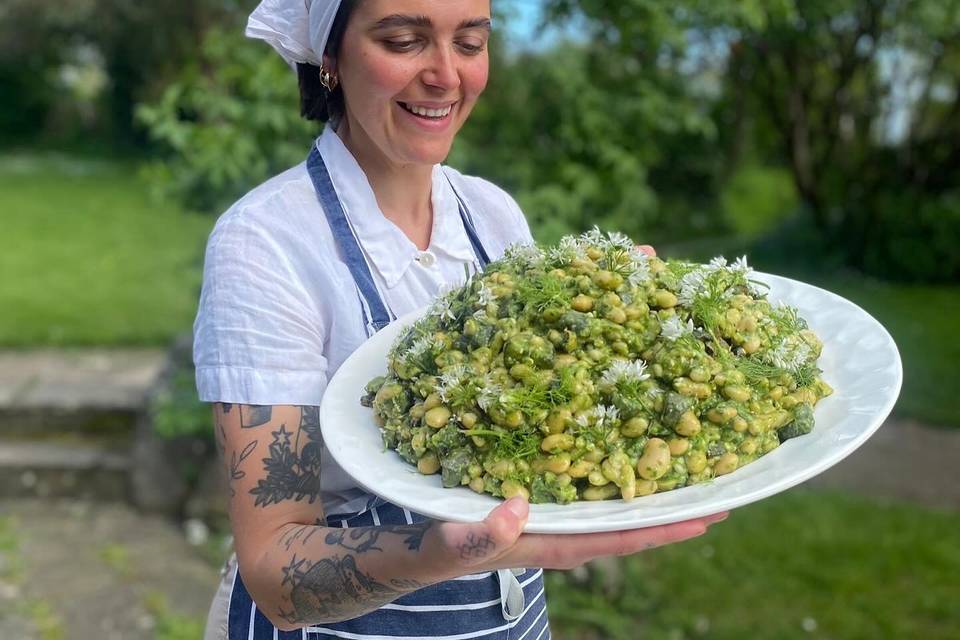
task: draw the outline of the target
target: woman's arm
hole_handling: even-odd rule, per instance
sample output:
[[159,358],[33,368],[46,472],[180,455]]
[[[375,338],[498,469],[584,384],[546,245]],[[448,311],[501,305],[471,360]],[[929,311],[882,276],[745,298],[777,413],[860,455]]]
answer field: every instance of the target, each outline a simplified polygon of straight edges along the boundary
[[482,523],[464,524],[429,522],[421,524],[344,529],[325,527],[320,494],[320,433],[317,407],[225,405],[215,404],[214,411],[217,440],[227,466],[230,489],[229,509],[243,581],[261,610],[279,629],[290,630],[310,625],[336,622],[360,616],[417,589],[468,573],[513,567],[572,568],[598,556],[622,555],[699,535],[714,519],[704,519],[634,531],[578,535],[520,535],[529,509],[523,499],[513,499],[495,508]]

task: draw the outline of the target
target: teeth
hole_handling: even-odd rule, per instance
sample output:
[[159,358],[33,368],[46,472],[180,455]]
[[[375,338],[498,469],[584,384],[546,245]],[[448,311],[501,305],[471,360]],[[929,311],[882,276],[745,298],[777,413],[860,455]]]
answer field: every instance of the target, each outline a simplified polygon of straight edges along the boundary
[[413,105],[406,104],[406,108],[413,113],[420,116],[434,118],[442,118],[447,116],[452,110],[452,105],[446,107],[442,109],[429,109]]

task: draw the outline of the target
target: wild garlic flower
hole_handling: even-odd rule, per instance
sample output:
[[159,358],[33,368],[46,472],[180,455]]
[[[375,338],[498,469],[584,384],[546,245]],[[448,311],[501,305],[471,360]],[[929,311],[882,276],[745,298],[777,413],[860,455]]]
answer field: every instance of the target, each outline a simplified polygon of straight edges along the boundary
[[615,386],[622,382],[641,382],[651,377],[646,373],[647,365],[643,360],[628,361],[626,360],[615,360],[611,365],[604,373],[601,378],[601,384],[608,386]]
[[501,385],[495,383],[489,375],[485,375],[481,383],[480,390],[477,399],[477,403],[483,411],[488,411],[492,405],[498,402],[500,397],[503,392]]
[[478,296],[478,304],[483,307],[484,307],[496,300],[496,296],[491,288],[487,286],[485,282],[481,281]]
[[581,240],[574,236],[569,235],[562,238],[556,246],[550,248],[547,256],[551,263],[558,265],[566,265],[571,263],[576,260],[581,260],[586,259],[586,250]]
[[809,360],[813,354],[811,348],[804,341],[797,339],[785,339],[765,356],[768,363],[792,373],[797,373]]
[[593,413],[596,418],[596,426],[607,426],[619,418],[619,410],[614,406],[598,405],[593,409]]
[[669,340],[674,341],[681,338],[686,335],[692,335],[695,328],[692,320],[688,320],[686,324],[682,323],[678,316],[674,315],[665,320],[661,327],[661,336]]
[[438,388],[438,392],[442,400],[446,402],[450,399],[449,394],[451,390],[469,380],[472,372],[470,368],[463,364],[459,364],[449,368],[440,377]]
[[421,358],[436,346],[436,341],[432,335],[425,335],[415,340],[408,350],[405,355],[406,358],[417,360]]
[[631,266],[632,270],[627,279],[631,286],[638,287],[650,280],[651,274],[649,266],[649,256],[636,247],[632,247],[629,254],[631,261]]
[[709,293],[708,288],[707,279],[709,272],[703,268],[697,268],[682,277],[680,283],[680,291],[678,296],[678,300],[680,304],[688,307],[693,305],[696,299]]
[[510,261],[515,263],[519,266],[529,268],[535,267],[541,265],[545,257],[544,252],[534,244],[522,244],[516,243],[508,247],[504,253],[505,257]]
[[602,248],[606,243],[603,233],[596,224],[591,230],[581,235],[581,240],[588,245]]

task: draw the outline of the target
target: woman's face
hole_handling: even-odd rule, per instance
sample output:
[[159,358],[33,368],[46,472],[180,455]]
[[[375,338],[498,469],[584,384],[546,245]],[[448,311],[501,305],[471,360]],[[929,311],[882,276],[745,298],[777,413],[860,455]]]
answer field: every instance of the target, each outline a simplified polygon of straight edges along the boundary
[[454,138],[471,112],[488,79],[488,40],[490,33],[490,0],[361,0],[348,23],[338,59],[333,63],[345,96],[346,112],[338,133],[356,155],[397,165],[432,165],[443,161],[449,153]]

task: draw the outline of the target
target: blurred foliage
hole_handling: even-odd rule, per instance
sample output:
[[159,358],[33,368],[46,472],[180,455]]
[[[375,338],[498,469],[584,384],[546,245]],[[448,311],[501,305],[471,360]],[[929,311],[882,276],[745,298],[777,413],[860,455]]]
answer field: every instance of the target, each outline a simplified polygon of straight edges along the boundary
[[797,210],[798,198],[791,175],[787,171],[767,166],[745,165],[736,171],[724,185],[719,198],[725,221],[737,236],[747,239],[754,239],[772,231]]
[[164,386],[151,400],[149,410],[155,433],[165,439],[171,440],[185,437],[198,439],[213,444],[213,431],[211,427],[211,406],[198,400],[193,366],[183,366],[174,372],[168,385]]
[[277,56],[266,54],[263,43],[245,39],[238,29],[225,30],[217,28],[206,33],[196,59],[185,67],[156,103],[139,107],[138,117],[149,129],[151,137],[167,150],[166,159],[153,165],[151,173],[162,189],[179,196],[192,207],[212,211],[219,211],[254,185],[304,159],[317,127],[299,117],[299,97],[295,73]]
[[94,140],[107,140],[113,147],[135,145],[144,142],[132,118],[136,102],[153,97],[194,53],[200,36],[212,25],[244,13],[255,4],[253,0],[195,0],[191,2],[138,2],[134,0],[79,0],[67,3],[44,0],[5,0],[0,7],[0,86],[4,87],[0,110],[0,144],[21,143],[49,139],[62,143],[83,134]]
[[575,572],[549,572],[546,578],[552,627],[557,638],[587,640],[658,640],[708,638],[715,640],[797,640],[808,638],[956,639],[960,622],[960,586],[955,578],[960,568],[960,547],[952,543],[960,518],[957,513],[882,502],[822,491],[792,490],[773,499],[736,509],[726,522],[713,525],[705,536],[621,559],[606,572],[594,570],[579,584]]

